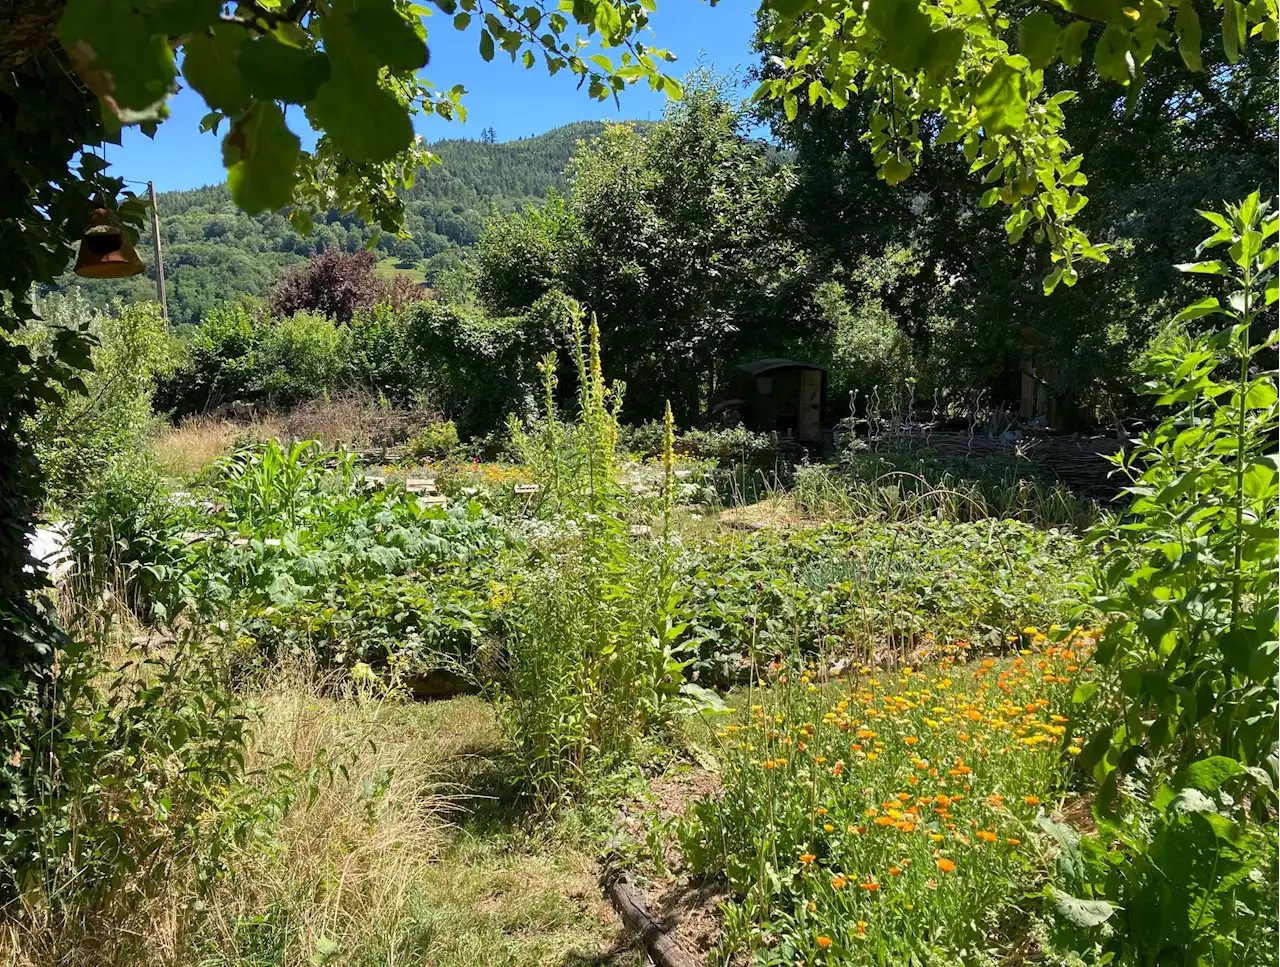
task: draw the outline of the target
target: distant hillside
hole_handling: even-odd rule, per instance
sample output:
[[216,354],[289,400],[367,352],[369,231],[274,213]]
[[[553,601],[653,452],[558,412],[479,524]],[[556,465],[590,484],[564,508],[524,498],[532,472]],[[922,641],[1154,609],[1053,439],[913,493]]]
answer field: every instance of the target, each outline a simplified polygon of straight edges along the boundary
[[[244,295],[265,295],[287,266],[300,263],[316,251],[335,246],[351,251],[361,248],[374,232],[358,220],[331,213],[306,238],[297,234],[281,214],[249,216],[237,211],[223,185],[158,195],[168,303],[175,323],[197,322],[212,305]],[[406,193],[406,225],[413,235],[412,243],[384,237],[378,243],[382,256],[393,257],[426,273],[427,278],[459,248],[474,245],[491,210],[512,211],[545,198],[550,189],[565,190],[564,171],[578,143],[596,137],[605,126],[600,122],[576,122],[530,138],[496,143],[471,140],[444,140],[431,146],[443,162],[421,173]],[[79,287],[94,305],[105,305],[115,298],[154,299],[154,277],[148,273],[116,282],[82,280],[67,274],[58,288]],[[146,262],[151,262],[151,240],[147,232],[137,248]]]

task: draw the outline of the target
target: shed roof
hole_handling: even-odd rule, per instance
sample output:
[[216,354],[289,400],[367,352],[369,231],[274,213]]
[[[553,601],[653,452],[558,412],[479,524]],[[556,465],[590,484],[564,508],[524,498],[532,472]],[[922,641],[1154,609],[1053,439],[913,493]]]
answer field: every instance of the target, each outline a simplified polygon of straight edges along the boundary
[[827,367],[800,361],[782,358],[767,358],[740,364],[734,368],[752,375],[760,375],[782,369],[800,369],[815,370],[826,372]]

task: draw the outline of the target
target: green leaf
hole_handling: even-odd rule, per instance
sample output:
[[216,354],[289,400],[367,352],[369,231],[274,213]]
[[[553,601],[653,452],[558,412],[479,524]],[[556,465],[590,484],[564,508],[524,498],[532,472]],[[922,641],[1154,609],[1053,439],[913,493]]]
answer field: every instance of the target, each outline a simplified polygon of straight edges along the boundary
[[326,53],[306,50],[281,43],[269,37],[262,37],[242,45],[239,54],[239,66],[246,86],[254,97],[267,100],[278,100],[304,105],[315,97],[321,85],[329,79],[330,69],[329,58]]
[[479,51],[481,56],[486,62],[492,61],[495,51],[494,39],[487,29],[482,29],[479,42]]
[[228,172],[227,184],[232,197],[238,206],[250,214],[265,211],[275,211],[288,205],[292,198],[300,149],[299,139],[286,127],[282,110],[274,103],[258,102],[241,118],[234,122],[223,142],[223,160]]
[[1076,704],[1080,704],[1088,701],[1094,695],[1098,687],[1098,682],[1085,682],[1078,686],[1074,691],[1072,698],[1072,702]]
[[1059,40],[1062,31],[1053,16],[1047,11],[1039,10],[1030,14],[1021,21],[1018,28],[1019,44],[1019,52],[1029,60],[1032,69],[1042,69],[1053,63],[1057,56]]
[[893,154],[883,163],[880,169],[880,174],[887,184],[896,185],[907,179],[912,172],[913,166],[907,159],[898,154]]
[[1184,263],[1175,265],[1176,270],[1188,273],[1222,275],[1228,274],[1226,264],[1216,260],[1210,260],[1196,263]]
[[871,30],[878,34],[882,42],[881,55],[890,66],[909,75],[916,73],[927,64],[932,32],[930,17],[921,9],[918,0],[869,0],[866,21]]
[[1130,47],[1130,35],[1126,30],[1111,24],[1104,30],[1095,50],[1095,64],[1100,75],[1127,87],[1135,76],[1136,66]]
[[1087,21],[1075,20],[1062,30],[1059,42],[1059,49],[1063,62],[1070,66],[1077,66],[1081,63],[1083,55],[1082,50],[1083,44],[1089,33],[1091,25]]
[[1264,292],[1265,305],[1270,306],[1276,303],[1278,298],[1280,298],[1280,278],[1272,277],[1266,284]]
[[155,6],[151,14],[151,26],[158,32],[176,38],[201,31],[218,22],[224,0],[165,0]]
[[1056,913],[1077,926],[1088,928],[1095,927],[1107,921],[1115,912],[1115,907],[1106,901],[1100,900],[1088,900],[1075,897],[1058,890],[1052,889]]
[[471,14],[464,12],[460,12],[454,17],[453,22],[455,29],[460,30],[465,30],[471,21]]
[[1219,312],[1221,308],[1217,297],[1209,297],[1200,300],[1186,307],[1175,316],[1174,321],[1179,322],[1191,320]]
[[412,24],[397,12],[394,0],[361,0],[357,3],[348,2],[337,5],[342,8],[352,7],[346,19],[350,31],[359,41],[376,64],[397,71],[413,71],[425,66],[428,60],[428,51],[424,41]]
[[[1267,409],[1274,405],[1277,401],[1277,391],[1274,381],[1265,377],[1253,381],[1248,387],[1243,403],[1244,408],[1252,410]],[[1270,466],[1274,466],[1274,457],[1263,457],[1263,462]],[[1237,399],[1234,395],[1233,402]]]
[[1234,64],[1238,62],[1245,42],[1245,28],[1246,22],[1242,6],[1237,0],[1224,0],[1222,29],[1225,55],[1229,63]]
[[213,28],[211,35],[203,34],[190,38],[184,47],[183,74],[189,85],[200,93],[210,107],[228,113],[237,113],[247,107],[251,97],[240,71],[239,55],[247,36],[245,29],[231,25],[222,24]]
[[1245,767],[1235,760],[1224,756],[1213,756],[1191,764],[1182,770],[1175,782],[1182,789],[1194,789],[1206,794],[1216,793],[1226,780],[1246,772]]
[[1178,38],[1178,47],[1183,60],[1188,69],[1194,72],[1203,72],[1201,53],[1202,37],[1200,22],[1192,0],[1180,0],[1175,18],[1174,28]]
[[1009,134],[1018,131],[1026,121],[1027,109],[1027,91],[1025,75],[1008,57],[996,61],[989,73],[979,84],[974,94],[974,103],[980,123],[989,134]]
[[308,108],[308,117],[328,134],[339,151],[355,161],[380,162],[390,159],[413,142],[413,131],[407,108],[374,79],[346,73],[339,62],[334,62],[332,78],[321,87],[317,96]]
[[144,112],[168,97],[177,72],[173,51],[164,35],[155,31],[147,15],[134,0],[69,0],[58,24],[58,38],[68,52],[79,79],[100,97],[109,97],[118,108],[117,117],[127,111]]

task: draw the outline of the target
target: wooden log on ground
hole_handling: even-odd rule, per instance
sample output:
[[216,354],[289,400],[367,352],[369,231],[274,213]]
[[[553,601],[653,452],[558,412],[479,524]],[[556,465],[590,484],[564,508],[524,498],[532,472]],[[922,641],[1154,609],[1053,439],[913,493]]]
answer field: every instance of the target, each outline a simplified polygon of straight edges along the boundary
[[618,913],[628,927],[639,935],[656,967],[695,967],[696,961],[675,939],[663,924],[651,916],[645,905],[643,894],[634,887],[625,873],[618,873],[609,877],[606,882],[606,892]]

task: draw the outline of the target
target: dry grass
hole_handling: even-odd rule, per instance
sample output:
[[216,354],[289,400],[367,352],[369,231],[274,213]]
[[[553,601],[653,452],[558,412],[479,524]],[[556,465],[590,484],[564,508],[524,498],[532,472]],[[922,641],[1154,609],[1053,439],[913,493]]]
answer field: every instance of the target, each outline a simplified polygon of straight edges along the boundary
[[355,394],[346,397],[306,403],[287,411],[259,413],[248,423],[207,415],[187,417],[180,424],[165,428],[153,441],[153,450],[157,464],[167,475],[178,478],[191,478],[206,470],[215,460],[231,451],[238,440],[318,440],[329,450],[341,447],[363,450],[376,450],[400,446],[435,417],[427,411],[389,409],[367,395]]
[[245,424],[219,417],[193,415],[176,426],[167,427],[153,440],[153,450],[157,464],[169,477],[190,478],[205,470],[218,458],[229,452],[237,439],[246,438],[262,440],[279,435],[279,427],[273,419],[261,419]]
[[[317,779],[315,800],[308,805],[305,792],[288,812],[230,858],[236,877],[219,882],[195,910],[196,891],[191,871],[176,870],[158,896],[120,895],[59,922],[11,913],[0,924],[0,963],[17,967],[301,967],[320,961],[366,967],[431,963],[437,967],[512,964],[638,964],[643,962],[600,895],[590,852],[552,831],[527,828],[509,797],[506,751],[489,704],[473,696],[424,705],[350,690],[339,697],[322,693],[306,675],[281,676],[258,697],[263,721],[255,730],[250,769],[288,760]],[[332,961],[312,960],[332,946]]]
[[789,528],[815,525],[822,523],[822,519],[815,517],[798,505],[790,494],[777,494],[765,497],[754,503],[742,504],[728,508],[721,512],[718,519],[722,525],[736,529],[757,530],[772,528]]

